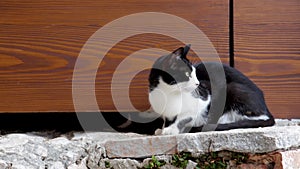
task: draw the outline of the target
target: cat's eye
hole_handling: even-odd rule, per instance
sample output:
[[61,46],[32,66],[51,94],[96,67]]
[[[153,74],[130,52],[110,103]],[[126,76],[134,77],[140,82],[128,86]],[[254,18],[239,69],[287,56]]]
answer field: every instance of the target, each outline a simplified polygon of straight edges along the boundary
[[185,72],[185,74],[187,77],[191,77],[189,72]]

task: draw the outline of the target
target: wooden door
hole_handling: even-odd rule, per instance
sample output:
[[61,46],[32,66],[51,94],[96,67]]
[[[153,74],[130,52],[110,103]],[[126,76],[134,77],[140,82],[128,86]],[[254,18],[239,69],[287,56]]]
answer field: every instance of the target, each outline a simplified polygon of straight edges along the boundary
[[251,1],[243,0],[239,0],[234,3],[234,16],[235,63],[236,67],[251,78],[264,92],[266,100],[271,112],[278,118],[300,118],[300,31],[300,0],[285,0],[287,1],[275,0],[271,1],[265,0],[257,0]]
[[[216,48],[223,62],[228,62],[228,1],[192,0],[187,1],[171,0],[160,0],[142,1],[132,0],[124,1],[118,0],[114,1],[108,0],[89,0],[85,1],[75,0],[70,1],[64,0],[59,1],[37,0],[0,0],[0,7],[0,112],[75,112],[72,97],[72,76],[76,60],[84,44],[94,33],[105,25],[121,17],[140,12],[161,12],[180,17],[194,24],[206,34]],[[129,55],[141,49],[154,48],[159,48],[171,51],[184,44],[178,40],[171,37],[155,34],[140,34],[125,39],[116,44],[109,51],[101,63],[97,74],[95,92],[101,111],[116,111],[111,95],[111,82],[113,73],[119,63]],[[147,81],[148,71],[145,70],[136,75],[130,86],[130,97],[133,105],[139,110],[145,110],[150,107],[147,98]]]

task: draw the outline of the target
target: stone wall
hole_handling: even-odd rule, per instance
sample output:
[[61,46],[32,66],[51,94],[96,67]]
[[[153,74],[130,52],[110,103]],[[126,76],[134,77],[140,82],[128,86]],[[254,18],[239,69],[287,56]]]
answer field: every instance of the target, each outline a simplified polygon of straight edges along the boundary
[[215,132],[208,132],[188,134],[182,134],[174,136],[147,136],[130,133],[107,133],[103,132],[81,133],[71,133],[54,138],[45,135],[41,137],[41,133],[27,133],[9,134],[0,136],[0,169],[9,168],[23,169],[38,168],[56,169],[65,168],[71,169],[102,168],[158,168],[174,168],[178,167],[189,168],[194,168],[206,165],[220,165],[229,168],[296,168],[300,168],[300,126],[298,121],[277,120],[277,126],[253,129],[239,129],[227,131]]

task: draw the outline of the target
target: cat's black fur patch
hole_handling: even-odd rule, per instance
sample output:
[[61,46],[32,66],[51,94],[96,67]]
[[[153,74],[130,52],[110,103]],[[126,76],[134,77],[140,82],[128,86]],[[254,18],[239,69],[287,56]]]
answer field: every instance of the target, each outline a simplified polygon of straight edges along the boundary
[[[251,80],[236,69],[224,64],[223,65],[225,74],[227,89],[226,101],[224,111],[225,112],[233,110],[236,110],[243,115],[252,116],[266,115],[271,118],[273,117],[267,108],[265,102],[263,93]],[[201,84],[205,84],[211,95],[211,88],[210,79],[206,69],[213,66],[219,63],[210,62],[212,63],[200,63],[195,65],[198,79]],[[198,87],[200,91],[203,90],[201,85]],[[247,114],[247,112],[251,112],[251,114]]]

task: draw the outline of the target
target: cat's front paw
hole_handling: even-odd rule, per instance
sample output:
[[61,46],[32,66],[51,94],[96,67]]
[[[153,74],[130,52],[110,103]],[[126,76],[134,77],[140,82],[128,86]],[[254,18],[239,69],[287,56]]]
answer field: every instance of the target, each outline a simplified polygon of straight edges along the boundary
[[180,133],[179,129],[177,127],[173,127],[171,126],[163,129],[162,130],[161,134],[164,135],[175,135]]
[[162,135],[162,129],[158,129],[154,131],[156,132],[153,134],[157,136],[158,135]]

